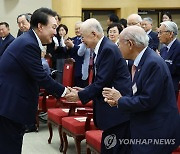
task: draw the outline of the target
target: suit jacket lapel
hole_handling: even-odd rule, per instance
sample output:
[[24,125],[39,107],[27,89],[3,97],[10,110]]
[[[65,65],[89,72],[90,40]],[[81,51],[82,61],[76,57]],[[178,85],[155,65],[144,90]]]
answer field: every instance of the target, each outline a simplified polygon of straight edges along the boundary
[[176,48],[177,44],[177,40],[175,40],[175,41],[170,48],[167,54],[166,60],[167,59],[169,59],[174,52],[175,50],[174,49]]
[[149,53],[149,52],[153,52],[149,50],[149,46],[145,51],[140,61],[138,66],[137,66],[136,70],[133,81],[133,84],[136,82],[141,71],[142,65],[143,65],[146,58],[148,57]]

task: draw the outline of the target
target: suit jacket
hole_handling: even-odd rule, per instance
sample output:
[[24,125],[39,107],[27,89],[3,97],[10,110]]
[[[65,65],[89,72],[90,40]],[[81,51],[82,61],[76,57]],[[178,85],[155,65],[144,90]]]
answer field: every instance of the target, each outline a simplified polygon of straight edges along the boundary
[[56,96],[56,97],[60,97],[64,91],[64,87],[56,82],[47,74],[43,68],[41,60],[41,50],[39,46],[36,38],[34,32],[30,30],[19,37],[12,42],[6,51],[1,58],[0,63],[0,96],[1,100],[0,107],[0,115],[8,118],[14,121],[19,123],[26,124],[34,123],[37,110],[38,95],[39,91],[39,86],[43,87],[50,93]]
[[[118,107],[121,112],[124,111],[131,113],[130,126],[131,135],[132,139],[175,139],[177,145],[176,146],[180,144],[179,140],[180,136],[180,119],[177,108],[176,100],[170,73],[168,68],[163,59],[154,52],[149,48],[147,48],[142,57],[138,66],[136,70],[137,70],[134,77],[132,89],[133,89],[133,97],[121,97],[118,103]],[[153,144],[148,145],[146,144],[137,145],[133,144],[132,147],[132,154],[152,154],[169,153],[175,148],[173,143],[171,147],[164,144],[161,145]]]
[[180,79],[180,41],[176,39],[170,48],[167,55],[165,57],[165,52],[168,52],[166,51],[165,50],[166,47],[163,47],[160,51],[161,56],[162,56],[166,63],[170,71],[172,78],[174,86],[175,91],[177,92],[178,90],[178,86]]
[[76,63],[75,64],[75,69],[74,74],[75,72],[75,77],[82,77],[82,66],[84,58],[84,56],[79,56],[78,54],[78,50],[80,46],[79,46],[81,43],[81,37],[76,37],[78,36],[72,38],[74,45],[74,47],[70,49],[70,57],[74,59]]
[[132,91],[131,86],[131,81],[130,76],[127,65],[120,52],[117,46],[111,41],[106,37],[104,37],[100,45],[98,53],[94,67],[96,70],[96,74],[93,83],[85,88],[83,91],[78,92],[79,97],[83,104],[87,103],[88,101],[93,100],[94,114],[94,121],[97,126],[98,127],[103,130],[106,130],[117,125],[121,124],[121,123],[129,120],[129,114],[125,113],[121,113],[117,108],[118,107],[111,107],[107,104],[109,103],[104,102],[104,99],[102,95],[102,91],[104,87],[114,87],[119,90],[122,94],[123,95],[131,95]]
[[149,38],[149,47],[155,51],[156,51],[157,48],[158,50],[159,45],[159,41],[158,34],[152,31],[148,34]]
[[4,52],[5,50],[9,45],[15,38],[9,33],[9,34],[3,41],[1,37],[0,39],[0,57]]

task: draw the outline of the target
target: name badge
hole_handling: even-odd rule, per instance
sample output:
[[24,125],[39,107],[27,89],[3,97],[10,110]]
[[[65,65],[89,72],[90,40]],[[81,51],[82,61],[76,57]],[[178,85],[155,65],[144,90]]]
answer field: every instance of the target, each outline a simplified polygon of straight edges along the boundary
[[137,92],[137,87],[136,82],[132,87],[133,95]]

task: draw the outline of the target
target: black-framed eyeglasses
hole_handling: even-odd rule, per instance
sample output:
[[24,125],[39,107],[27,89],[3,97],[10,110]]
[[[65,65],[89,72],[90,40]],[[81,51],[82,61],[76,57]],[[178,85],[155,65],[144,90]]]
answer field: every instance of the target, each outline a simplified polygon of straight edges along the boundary
[[169,32],[171,31],[160,31],[156,33],[158,33],[158,35],[162,35],[162,33]]

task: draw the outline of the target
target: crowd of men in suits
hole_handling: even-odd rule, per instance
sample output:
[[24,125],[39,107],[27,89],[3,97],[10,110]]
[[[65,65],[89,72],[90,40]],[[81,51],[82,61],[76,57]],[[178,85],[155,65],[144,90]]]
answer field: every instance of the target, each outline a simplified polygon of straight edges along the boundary
[[[105,36],[100,22],[93,18],[87,20],[83,22],[77,22],[75,26],[76,37],[68,38],[68,27],[60,23],[60,19],[55,11],[47,8],[36,9],[29,20],[29,15],[25,14],[18,16],[17,21],[19,28],[19,33],[23,33],[18,38],[14,39],[9,30],[9,25],[5,22],[0,23],[0,95],[1,99],[0,108],[0,145],[1,152],[9,154],[13,153],[20,154],[21,152],[25,124],[32,124],[35,120],[39,86],[44,87],[50,93],[57,97],[64,97],[69,101],[74,101],[81,100],[83,105],[93,99],[94,117],[94,121],[97,127],[103,130],[101,146],[101,154],[112,154],[124,153],[131,154],[157,154],[161,153],[168,154],[172,152],[176,147],[180,145],[180,116],[178,112],[176,101],[180,76],[180,43],[177,38],[178,30],[177,24],[172,21],[163,21],[157,31],[157,33],[152,31],[152,19],[148,17],[143,19],[137,14],[131,14],[127,19],[127,26],[123,20],[119,21],[116,17],[109,16],[108,23],[109,27],[109,38]],[[50,53],[58,52],[65,55],[55,58],[55,64],[63,65],[63,59],[70,57],[75,59],[76,63],[74,80],[76,88],[66,87],[51,78],[47,72],[43,69],[41,58],[41,54],[44,44],[49,44]],[[89,65],[90,59],[93,52],[93,80],[92,84],[88,85],[88,77],[83,68],[89,69],[82,64]],[[138,142],[138,144],[120,144],[118,139],[125,139],[152,140],[152,142],[145,144]],[[173,139],[173,144],[155,144],[153,141],[159,139]],[[116,30],[117,25],[111,26],[113,22],[118,22],[123,28]],[[132,73],[128,68],[129,61],[132,61]],[[113,32],[118,34],[117,40],[113,41]],[[89,62],[85,61],[85,53],[88,52]],[[159,40],[162,45],[159,51]],[[84,55],[79,51],[84,49]]]

